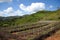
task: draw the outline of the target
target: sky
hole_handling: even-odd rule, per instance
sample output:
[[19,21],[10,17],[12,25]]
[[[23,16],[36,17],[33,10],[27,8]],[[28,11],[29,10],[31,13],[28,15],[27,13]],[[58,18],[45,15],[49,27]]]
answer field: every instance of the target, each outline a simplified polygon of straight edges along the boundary
[[3,17],[12,16],[21,16],[29,14],[36,13],[37,11],[46,10],[51,10],[52,11],[58,9],[56,8],[60,8],[60,0],[0,0],[0,16],[5,16]]

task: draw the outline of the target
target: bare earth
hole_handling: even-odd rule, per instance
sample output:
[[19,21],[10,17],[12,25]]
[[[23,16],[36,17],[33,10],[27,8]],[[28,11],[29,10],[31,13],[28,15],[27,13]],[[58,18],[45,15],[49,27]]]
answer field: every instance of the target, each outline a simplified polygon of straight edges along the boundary
[[58,31],[53,35],[45,39],[46,40],[60,40],[60,30]]

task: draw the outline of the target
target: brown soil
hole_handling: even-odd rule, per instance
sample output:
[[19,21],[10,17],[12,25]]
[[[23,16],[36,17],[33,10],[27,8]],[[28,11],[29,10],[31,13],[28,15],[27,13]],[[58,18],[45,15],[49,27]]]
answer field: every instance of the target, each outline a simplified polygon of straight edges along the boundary
[[60,31],[57,32],[53,35],[45,39],[46,40],[60,40]]

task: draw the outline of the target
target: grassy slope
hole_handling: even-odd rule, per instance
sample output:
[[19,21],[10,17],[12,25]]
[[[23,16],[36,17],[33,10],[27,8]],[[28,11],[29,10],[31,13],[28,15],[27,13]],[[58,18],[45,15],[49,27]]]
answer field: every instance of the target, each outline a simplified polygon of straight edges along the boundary
[[31,15],[25,16],[21,19],[17,19],[15,23],[18,24],[30,23],[42,20],[60,20],[60,10],[56,10],[58,11],[51,11],[53,12],[49,11],[40,11]]

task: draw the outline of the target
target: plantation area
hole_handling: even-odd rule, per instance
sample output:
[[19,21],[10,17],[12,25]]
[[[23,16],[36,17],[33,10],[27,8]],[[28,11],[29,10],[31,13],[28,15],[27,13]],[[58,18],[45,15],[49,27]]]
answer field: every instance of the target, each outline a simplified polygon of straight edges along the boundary
[[4,39],[9,40],[13,40],[11,39],[16,40],[43,40],[48,37],[52,35],[57,31],[60,30],[60,21],[41,21],[39,22],[27,25],[23,25],[18,27],[8,27],[0,28],[0,39],[2,40],[6,40]]

